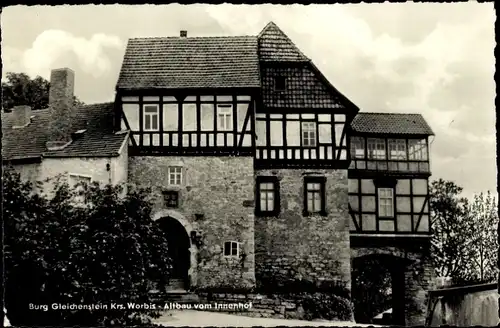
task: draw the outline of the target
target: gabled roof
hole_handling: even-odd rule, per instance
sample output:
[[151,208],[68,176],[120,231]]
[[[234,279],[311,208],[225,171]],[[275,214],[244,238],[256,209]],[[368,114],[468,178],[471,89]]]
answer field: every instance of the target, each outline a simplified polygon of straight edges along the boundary
[[3,160],[10,160],[45,157],[111,157],[119,155],[119,151],[128,134],[116,134],[112,131],[113,109],[113,103],[105,103],[101,104],[87,105],[74,109],[73,124],[75,131],[84,129],[86,130],[81,137],[75,140],[69,145],[62,150],[46,152],[47,129],[50,119],[50,109],[36,110],[32,111],[32,117],[31,122],[28,126],[21,128],[12,128],[12,117],[11,113],[2,113],[2,156]]
[[258,36],[259,46],[259,57],[260,61],[270,61],[305,62],[309,60],[288,37],[274,22],[269,22],[264,28]]
[[354,132],[362,133],[385,134],[418,135],[434,135],[434,133],[421,114],[388,113],[375,113],[360,112],[356,116],[351,124],[351,127]]
[[230,37],[169,37],[147,38],[135,38],[128,41],[126,50],[117,85],[121,89],[164,88],[217,88],[260,87],[260,81],[257,49],[258,47],[256,36],[232,36]]

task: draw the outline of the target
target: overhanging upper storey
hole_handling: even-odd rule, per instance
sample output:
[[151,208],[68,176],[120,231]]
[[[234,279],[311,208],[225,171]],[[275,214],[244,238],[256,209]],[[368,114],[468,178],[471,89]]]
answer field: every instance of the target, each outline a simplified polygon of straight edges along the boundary
[[371,175],[379,173],[399,175],[419,175],[430,176],[429,142],[428,137],[435,135],[421,114],[358,113],[351,125],[350,147],[351,155],[350,176],[363,175]]
[[256,167],[306,167],[347,168],[349,148],[347,137],[347,129],[359,109],[336,89],[319,70],[275,24],[270,22],[258,36],[261,85],[261,98],[256,107]]
[[151,38],[131,39],[128,44],[117,85],[116,114],[115,126],[119,129],[127,129],[131,131],[130,154],[167,155],[171,154],[202,155],[253,155],[254,137],[253,139],[254,105],[260,89],[260,79],[256,37],[187,37],[185,33],[182,37]]

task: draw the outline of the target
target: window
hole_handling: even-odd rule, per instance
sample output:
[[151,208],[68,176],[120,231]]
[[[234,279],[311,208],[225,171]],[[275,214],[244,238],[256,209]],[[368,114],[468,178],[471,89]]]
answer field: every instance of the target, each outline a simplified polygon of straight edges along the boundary
[[325,192],[325,187],[326,179],[323,177],[305,177],[304,180],[304,188],[305,192],[304,199],[304,211],[306,216],[311,214],[318,213],[322,215],[326,215],[326,211],[325,200],[326,197]]
[[256,181],[257,187],[257,196],[256,209],[257,215],[265,215],[272,216],[279,215],[280,210],[279,187],[279,183],[277,177],[273,176],[259,176]]
[[406,160],[406,140],[398,139],[390,139],[388,140],[389,152],[389,159],[392,160]]
[[182,181],[182,167],[176,166],[172,166],[168,168],[169,181],[169,185],[181,185]]
[[408,142],[409,160],[420,160],[424,161],[428,160],[428,155],[427,144],[425,139],[417,140],[413,139],[409,139]]
[[177,208],[179,205],[179,193],[176,191],[172,191],[168,190],[170,191],[164,191],[163,195],[164,195],[165,206],[171,208]]
[[91,183],[91,177],[89,176],[74,174],[70,174],[69,176],[68,183],[70,187],[70,188],[74,188],[75,193],[76,192],[77,196],[75,196],[75,202],[80,203],[84,203],[85,199],[84,195],[82,194],[85,188],[85,186]]
[[218,130],[221,131],[229,131],[233,129],[232,110],[232,105],[228,104],[219,104],[217,107],[218,112],[217,116],[218,120]]
[[286,78],[283,76],[278,76],[274,78],[274,87],[275,91],[285,91],[286,89]]
[[238,257],[239,255],[239,243],[234,241],[224,242],[224,256],[227,257]]
[[382,160],[386,159],[386,155],[385,140],[383,139],[368,139],[368,158],[371,159],[377,159]]
[[358,137],[351,137],[351,157],[354,159],[361,159],[365,158],[365,149],[364,138]]
[[146,131],[158,131],[159,129],[159,109],[158,105],[144,105],[143,122],[143,130]]
[[393,218],[394,216],[394,201],[393,188],[378,188],[378,213],[379,217],[389,218]]
[[313,122],[303,122],[302,125],[302,146],[307,147],[316,147],[316,124]]

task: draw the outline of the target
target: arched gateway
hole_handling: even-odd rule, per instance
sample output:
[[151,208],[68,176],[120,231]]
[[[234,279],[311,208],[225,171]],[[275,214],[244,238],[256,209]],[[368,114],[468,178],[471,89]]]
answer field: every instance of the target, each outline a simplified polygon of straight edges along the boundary
[[172,268],[167,290],[188,290],[192,282],[193,260],[192,248],[189,234],[192,229],[188,222],[181,216],[178,213],[170,211],[162,211],[155,214],[153,218],[163,231],[165,232],[168,245],[168,254],[171,259]]

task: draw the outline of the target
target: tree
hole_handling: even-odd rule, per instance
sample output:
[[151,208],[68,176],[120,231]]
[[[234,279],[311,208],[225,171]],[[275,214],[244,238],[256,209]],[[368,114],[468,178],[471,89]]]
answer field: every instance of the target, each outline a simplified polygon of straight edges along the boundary
[[453,182],[440,179],[431,183],[430,196],[431,225],[433,234],[431,242],[431,254],[434,267],[438,276],[455,278],[461,276],[463,272],[461,272],[468,261],[467,241],[472,237],[466,219],[466,215],[468,203],[466,198],[460,197],[462,189]]
[[[19,73],[7,72],[6,77],[7,81],[2,83],[2,107],[4,111],[9,111],[14,107],[20,105],[29,105],[34,110],[47,108],[49,99],[50,82],[39,76],[32,79],[25,73]],[[78,106],[85,104],[80,101],[77,97],[74,97],[74,104]]]
[[[6,291],[5,295],[6,307],[10,322],[14,325],[37,326],[42,325],[87,326],[110,325],[132,325],[147,322],[159,315],[159,308],[140,309],[128,308],[127,301],[139,304],[152,304],[150,294],[151,282],[158,281],[165,286],[171,268],[164,232],[150,218],[151,206],[147,199],[148,190],[132,189],[123,197],[122,188],[108,185],[103,187],[96,183],[71,188],[60,180],[56,181],[50,198],[39,192],[34,194],[33,184],[20,181],[19,174],[7,169],[2,179],[3,195]],[[85,308],[69,311],[50,310],[46,311],[30,309],[29,304],[71,304],[89,306],[93,304],[107,305],[107,308],[95,309]],[[124,308],[113,308],[111,304],[121,304]],[[81,195],[85,200],[83,204],[77,201]]]
[[467,210],[467,221],[470,226],[468,230],[474,232],[474,238],[470,239],[468,245],[469,255],[472,260],[468,265],[470,280],[476,280],[480,282],[489,282],[496,279],[497,270],[496,266],[497,262],[497,253],[498,247],[496,235],[496,227],[498,223],[498,218],[497,201],[488,191],[486,194],[482,193],[475,195],[473,200]]
[[431,255],[434,267],[438,276],[452,278],[453,283],[462,285],[492,281],[496,276],[496,262],[497,242],[495,234],[495,230],[498,220],[497,204],[496,200],[490,193],[475,195],[472,201],[459,196],[463,189],[452,182],[440,179],[431,183],[430,200],[430,205],[433,235],[431,245]]

